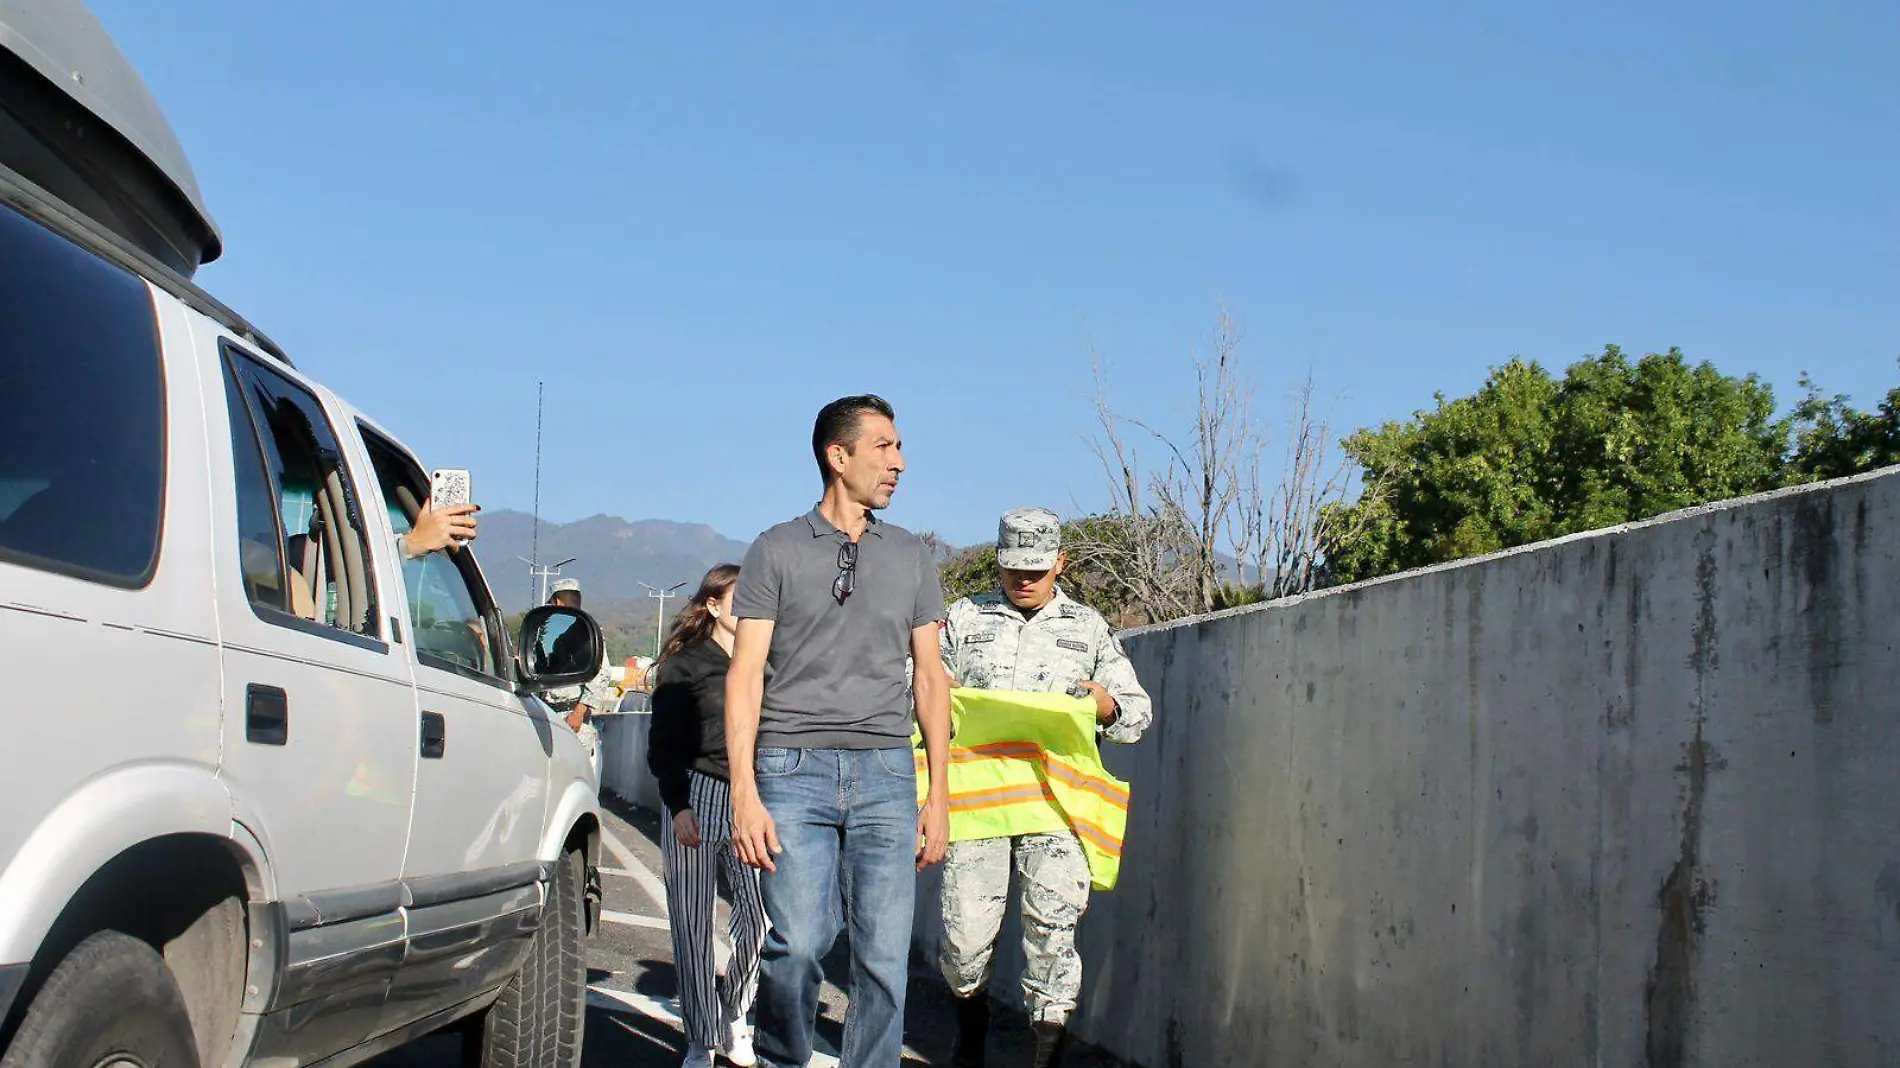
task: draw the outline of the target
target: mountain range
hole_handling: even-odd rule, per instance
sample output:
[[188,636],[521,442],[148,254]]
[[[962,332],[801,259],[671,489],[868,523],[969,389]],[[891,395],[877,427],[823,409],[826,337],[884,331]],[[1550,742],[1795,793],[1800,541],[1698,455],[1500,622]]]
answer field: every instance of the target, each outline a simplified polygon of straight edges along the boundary
[[[619,663],[628,655],[652,655],[658,627],[677,612],[709,567],[722,562],[741,562],[749,544],[725,536],[705,524],[652,519],[634,521],[603,514],[568,523],[540,521],[537,558],[551,565],[574,557],[561,567],[561,576],[580,580],[586,609],[598,620],[606,637],[610,662]],[[535,553],[535,523],[531,515],[510,509],[482,513],[476,552],[490,586],[506,614],[517,614],[539,602],[540,580],[530,575],[526,559]],[[647,585],[663,590],[678,584],[686,584],[662,605],[648,594]],[[942,547],[944,559],[959,552],[954,546]],[[1236,564],[1223,554],[1221,564],[1232,571]]]
[[[686,582],[678,597],[690,594],[709,567],[721,562],[740,562],[749,544],[726,537],[706,525],[662,520],[629,520],[603,514],[569,523],[539,522],[538,559],[551,565],[575,557],[560,569],[561,576],[579,579],[587,608],[598,615],[614,601],[638,599],[647,601],[648,616],[655,607],[641,582],[662,589]],[[532,577],[524,560],[535,551],[534,517],[514,510],[483,511],[475,550],[489,584],[505,612],[518,613],[538,602],[540,580]],[[666,602],[667,615],[679,609],[680,600]]]

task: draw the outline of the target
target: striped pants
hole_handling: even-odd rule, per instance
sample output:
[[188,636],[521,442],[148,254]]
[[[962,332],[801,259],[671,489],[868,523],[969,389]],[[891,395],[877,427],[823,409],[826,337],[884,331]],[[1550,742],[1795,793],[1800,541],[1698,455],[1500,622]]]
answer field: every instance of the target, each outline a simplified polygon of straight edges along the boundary
[[[731,814],[730,785],[696,771],[690,772],[689,801],[700,825],[701,845],[697,848],[684,846],[675,839],[671,811],[663,812],[662,839],[664,874],[683,1025],[688,1042],[716,1049],[724,1038],[724,1021],[742,1020],[751,1008],[758,985],[760,951],[767,930],[758,871],[739,860],[730,840]],[[716,972],[714,948],[715,897],[721,871],[732,907],[730,929],[733,954],[722,985]]]

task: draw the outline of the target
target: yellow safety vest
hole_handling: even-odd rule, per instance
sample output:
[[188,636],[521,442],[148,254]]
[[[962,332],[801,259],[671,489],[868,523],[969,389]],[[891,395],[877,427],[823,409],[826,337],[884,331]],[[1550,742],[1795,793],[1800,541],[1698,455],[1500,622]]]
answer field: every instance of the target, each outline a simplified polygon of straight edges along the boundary
[[[1128,784],[1113,777],[1102,764],[1096,738],[1096,711],[1093,699],[1058,694],[1014,692],[959,688],[952,690],[953,734],[949,778],[952,841],[1071,831],[1080,840],[1090,869],[1093,888],[1111,890],[1118,880],[1129,797]],[[929,791],[926,754],[916,751],[920,805]]]

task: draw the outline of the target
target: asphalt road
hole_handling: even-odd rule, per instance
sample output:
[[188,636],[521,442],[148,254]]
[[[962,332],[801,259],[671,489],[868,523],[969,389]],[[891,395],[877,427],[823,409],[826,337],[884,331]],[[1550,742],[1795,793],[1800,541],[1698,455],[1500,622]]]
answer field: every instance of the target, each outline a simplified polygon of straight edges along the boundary
[[[676,1010],[677,989],[665,912],[656,815],[609,799],[603,804],[607,848],[603,851],[604,923],[587,947],[590,988],[583,1064],[588,1068],[677,1068],[685,1050]],[[954,1018],[947,993],[934,979],[915,970],[908,999],[906,1065],[947,1065]],[[822,993],[815,1066],[836,1066],[846,999],[834,980],[844,977],[845,949],[843,939],[827,964],[828,979]],[[452,1036],[431,1036],[370,1062],[371,1068],[458,1068],[459,1045]],[[1027,1024],[1000,1013],[991,1045],[991,1064],[1027,1063],[1029,1037]],[[1072,1055],[1066,1062],[1073,1066],[1111,1063]],[[718,956],[722,968],[728,951],[722,944]],[[719,916],[723,928],[726,912],[722,901]]]

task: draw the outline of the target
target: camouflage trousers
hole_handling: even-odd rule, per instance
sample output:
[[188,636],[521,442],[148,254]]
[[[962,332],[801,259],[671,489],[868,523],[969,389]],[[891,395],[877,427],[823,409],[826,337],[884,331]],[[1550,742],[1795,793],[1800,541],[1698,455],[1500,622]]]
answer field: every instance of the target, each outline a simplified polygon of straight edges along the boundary
[[990,978],[995,947],[1005,915],[1012,861],[1019,885],[1025,967],[1022,983],[1026,1006],[1033,1021],[1064,1023],[1075,1008],[1081,985],[1081,963],[1077,947],[1077,928],[1087,906],[1091,882],[1087,859],[1078,840],[1070,833],[1057,833],[952,842],[944,865],[941,904],[945,932],[938,964],[955,995],[967,996],[985,988]]
[[597,789],[601,786],[603,743],[598,730],[590,719],[575,732],[588,756]]

